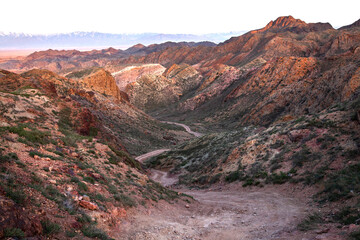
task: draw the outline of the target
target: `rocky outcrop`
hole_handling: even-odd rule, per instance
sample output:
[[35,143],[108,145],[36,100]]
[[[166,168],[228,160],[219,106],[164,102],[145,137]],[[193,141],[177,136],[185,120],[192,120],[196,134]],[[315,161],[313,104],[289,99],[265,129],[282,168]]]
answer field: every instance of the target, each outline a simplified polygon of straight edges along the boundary
[[328,23],[312,23],[308,24],[303,21],[299,19],[296,19],[291,16],[284,16],[278,18],[274,21],[270,21],[264,28],[258,30],[252,31],[250,32],[252,33],[265,32],[265,31],[278,32],[288,31],[298,33],[314,31],[322,31],[330,29],[333,29],[331,25]]
[[194,68],[188,65],[178,65],[174,64],[161,75],[153,74],[145,74],[138,78],[135,82],[128,84],[125,91],[129,96],[130,102],[141,109],[149,111],[163,107],[165,107],[180,100],[183,95],[196,88],[200,84],[201,76]]
[[118,100],[122,100],[120,91],[112,75],[107,71],[103,69],[100,69],[96,71],[87,76],[85,76],[81,79],[81,83],[83,83],[86,87],[103,94],[111,96]]
[[219,96],[235,81],[239,78],[241,70],[233,67],[222,65],[220,65],[215,68],[216,70],[211,71],[210,75],[205,78],[201,85],[197,90],[195,96],[187,99],[179,104],[179,110],[184,111],[194,110],[201,105]]
[[116,83],[120,90],[124,91],[127,85],[134,82],[142,76],[145,75],[150,75],[159,76],[163,74],[166,69],[166,68],[159,64],[143,64],[141,65],[135,65],[127,66],[120,70],[112,73],[116,81]]

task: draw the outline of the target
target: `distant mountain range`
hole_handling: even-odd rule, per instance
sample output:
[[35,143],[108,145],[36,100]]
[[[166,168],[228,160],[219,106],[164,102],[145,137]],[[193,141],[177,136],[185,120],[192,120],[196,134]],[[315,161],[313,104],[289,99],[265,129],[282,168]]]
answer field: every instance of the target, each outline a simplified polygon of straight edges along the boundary
[[184,41],[191,42],[209,41],[217,43],[224,41],[233,36],[241,35],[243,32],[218,33],[201,35],[185,34],[166,34],[152,33],[130,34],[113,34],[94,32],[76,32],[65,34],[39,35],[35,35],[19,33],[0,33],[0,50],[27,49],[35,49],[39,50],[52,48],[59,49],[67,49],[71,48],[84,49],[88,49],[110,47],[114,47],[124,49],[139,43],[146,45],[157,43],[161,43],[169,41],[178,42]]

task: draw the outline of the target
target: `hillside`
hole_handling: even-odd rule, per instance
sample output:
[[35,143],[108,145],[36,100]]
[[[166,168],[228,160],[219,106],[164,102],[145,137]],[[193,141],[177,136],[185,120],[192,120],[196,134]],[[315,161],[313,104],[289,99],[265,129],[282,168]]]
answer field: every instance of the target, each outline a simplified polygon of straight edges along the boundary
[[207,42],[170,42],[148,45],[138,44],[124,51],[112,48],[82,52],[77,50],[51,50],[35,52],[25,58],[0,62],[0,80],[0,214],[0,237],[24,237],[68,239],[240,239],[333,239],[358,239],[360,232],[360,164],[360,30],[358,22],[335,30],[329,23],[308,23],[290,16],[276,18],[262,28],[229,39],[217,45]]
[[107,234],[116,228],[127,215],[127,209],[139,205],[146,205],[161,199],[171,201],[179,196],[175,193],[162,187],[148,178],[139,163],[131,156],[131,152],[140,153],[157,146],[169,146],[163,135],[176,141],[174,133],[178,130],[163,129],[161,124],[133,107],[121,95],[118,89],[110,86],[116,86],[115,81],[108,72],[101,69],[78,81],[64,78],[45,70],[33,70],[19,75],[2,70],[0,99],[1,109],[0,193],[1,229],[0,236],[33,237],[47,237],[56,236],[62,239],[77,236],[81,239],[96,237],[108,239]]

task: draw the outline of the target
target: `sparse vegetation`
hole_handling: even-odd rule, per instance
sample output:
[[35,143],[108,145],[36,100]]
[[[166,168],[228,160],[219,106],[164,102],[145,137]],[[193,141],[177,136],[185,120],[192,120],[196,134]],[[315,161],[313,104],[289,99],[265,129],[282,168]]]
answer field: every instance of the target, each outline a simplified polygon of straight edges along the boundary
[[302,231],[308,231],[314,229],[316,229],[319,223],[322,223],[323,221],[322,217],[317,213],[313,213],[315,214],[308,215],[302,222],[298,224],[297,228]]
[[21,229],[17,228],[5,228],[3,234],[5,238],[8,237],[23,239],[25,236],[25,234]]
[[59,224],[51,222],[50,220],[42,220],[41,223],[43,231],[43,234],[48,235],[56,234],[60,232],[61,230],[61,226]]
[[341,223],[345,225],[354,224],[358,224],[360,221],[360,208],[359,203],[358,205],[352,206],[347,206],[342,209],[334,215],[334,220]]
[[66,237],[71,238],[75,237],[77,234],[74,230],[67,230],[65,233]]
[[9,187],[7,187],[5,188],[6,196],[13,200],[15,203],[20,204],[24,204],[27,197],[23,190],[21,189],[17,189],[13,186]]
[[266,181],[274,184],[282,184],[286,182],[290,179],[291,179],[291,177],[289,173],[280,172],[279,174],[275,173],[273,173],[270,175],[268,177]]
[[356,231],[351,232],[349,236],[351,240],[359,240],[360,238],[360,230],[356,230]]
[[225,178],[225,180],[228,182],[232,182],[242,179],[243,175],[244,174],[240,173],[240,171],[236,171],[229,173]]
[[107,234],[103,231],[97,228],[93,225],[85,225],[81,230],[81,231],[84,235],[84,236],[92,238],[97,238],[103,240],[109,240],[112,238],[109,238]]
[[119,193],[115,195],[114,196],[115,200],[121,202],[124,207],[133,207],[137,206],[137,205],[136,201],[129,196],[124,194]]
[[355,164],[346,167],[340,171],[330,174],[326,179],[324,183],[324,190],[318,194],[320,201],[335,201],[346,198],[350,198],[360,193],[360,164]]
[[89,69],[85,69],[80,71],[73,72],[69,74],[66,75],[67,78],[74,78],[78,79],[88,75],[94,72],[98,69],[100,68],[87,68]]

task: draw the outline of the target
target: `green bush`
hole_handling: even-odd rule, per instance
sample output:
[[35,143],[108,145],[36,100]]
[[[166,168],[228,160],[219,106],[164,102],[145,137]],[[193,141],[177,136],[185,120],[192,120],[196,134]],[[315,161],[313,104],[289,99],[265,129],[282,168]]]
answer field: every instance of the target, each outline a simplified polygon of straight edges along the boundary
[[353,224],[357,224],[357,222],[360,218],[360,211],[359,207],[352,207],[348,206],[346,207],[345,207],[334,215],[334,219],[339,222],[345,225]]
[[18,134],[19,136],[25,138],[27,141],[32,143],[46,144],[50,143],[50,139],[49,138],[50,134],[47,132],[43,132],[36,129],[31,129],[30,131],[23,129],[28,126],[22,125],[17,125],[19,126],[10,127],[8,128],[9,132]]
[[216,182],[220,181],[220,179],[222,175],[223,174],[219,173],[217,174],[212,177],[211,178],[209,182],[211,184],[218,183]]
[[320,201],[335,201],[346,198],[351,198],[352,196],[359,195],[360,191],[360,164],[354,164],[347,167],[339,171],[332,174],[326,178],[324,185],[324,190],[318,194],[321,198]]
[[56,234],[60,232],[61,230],[61,226],[58,224],[54,223],[49,220],[42,220],[41,223],[43,230],[43,234],[48,235]]
[[12,237],[19,238],[21,239],[25,237],[25,234],[21,229],[17,228],[5,228],[3,234],[4,232],[4,236],[5,238],[8,237]]
[[243,187],[245,187],[250,186],[254,184],[254,179],[250,178],[247,178],[242,186]]
[[309,155],[312,153],[306,148],[302,148],[301,150],[293,154],[291,158],[293,167],[302,167],[304,162],[306,162],[310,160]]
[[10,162],[19,160],[19,159],[16,153],[11,153],[13,152],[9,153],[6,155],[1,155],[0,153],[0,163],[3,162]]
[[88,189],[87,185],[83,182],[78,182],[78,187],[79,191],[88,191]]
[[95,184],[95,179],[91,177],[87,176],[82,178],[84,179],[83,180],[92,184]]
[[23,190],[14,190],[9,187],[7,187],[6,189],[5,187],[6,196],[13,200],[14,202],[18,204],[22,204],[24,203],[26,199],[26,195]]
[[84,226],[81,230],[84,235],[84,236],[92,238],[98,238],[102,240],[109,240],[112,238],[109,238],[107,234],[103,231],[99,229],[92,225],[87,225],[89,226]]
[[124,151],[120,151],[116,149],[110,145],[109,144],[109,148],[125,163],[130,166],[138,169],[142,169],[141,164]]
[[270,182],[274,184],[282,184],[286,182],[290,179],[291,179],[291,176],[287,173],[285,173],[281,171],[279,174],[275,173],[272,173],[269,177],[268,175],[267,182]]
[[243,174],[239,171],[234,171],[230,173],[225,177],[225,181],[230,182],[235,182],[233,181],[241,180],[243,176]]
[[79,216],[77,216],[77,221],[81,223],[91,223],[92,221],[91,217],[85,213],[81,213],[81,215]]
[[41,192],[43,195],[45,197],[50,200],[55,201],[57,203],[62,203],[63,199],[64,199],[64,195],[60,193],[58,189],[52,185],[49,185],[44,188],[41,188]]
[[318,223],[322,223],[323,221],[323,220],[319,214],[315,213],[314,214],[308,215],[302,222],[298,224],[297,228],[302,231],[306,231],[311,230],[317,228]]
[[132,207],[137,206],[137,205],[136,201],[129,196],[128,195],[120,194],[121,193],[114,195],[114,199],[117,201],[121,202],[125,207]]
[[103,201],[101,202],[107,201],[107,198],[103,196],[104,195],[97,193],[99,194],[96,194],[92,197],[96,200]]
[[66,237],[72,238],[76,236],[78,234],[76,232],[72,230],[72,231],[67,230],[65,233]]
[[360,238],[360,230],[356,230],[358,231],[351,232],[350,235],[350,239],[353,240],[359,240]]

